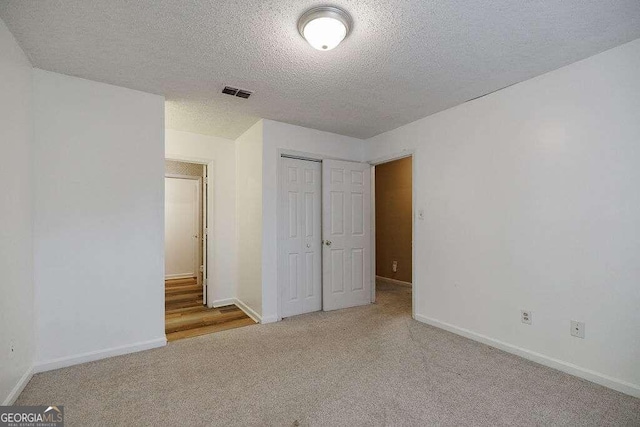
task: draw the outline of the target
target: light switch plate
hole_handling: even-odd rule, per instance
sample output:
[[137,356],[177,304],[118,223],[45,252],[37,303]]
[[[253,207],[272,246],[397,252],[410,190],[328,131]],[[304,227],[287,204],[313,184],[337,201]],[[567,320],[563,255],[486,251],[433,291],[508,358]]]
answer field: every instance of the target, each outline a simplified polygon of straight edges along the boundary
[[419,209],[418,212],[418,219],[420,220],[424,220],[424,211],[423,209]]

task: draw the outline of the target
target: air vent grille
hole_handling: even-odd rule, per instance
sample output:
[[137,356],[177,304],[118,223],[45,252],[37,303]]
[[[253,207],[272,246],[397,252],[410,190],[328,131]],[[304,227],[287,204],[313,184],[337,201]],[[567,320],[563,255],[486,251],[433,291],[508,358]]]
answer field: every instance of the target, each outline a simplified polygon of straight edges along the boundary
[[238,89],[229,86],[225,86],[223,90],[222,89],[222,93],[234,96],[237,94],[238,90]]
[[222,91],[223,94],[240,97],[240,98],[247,99],[251,96],[253,92],[251,91],[236,88],[228,86],[225,86]]

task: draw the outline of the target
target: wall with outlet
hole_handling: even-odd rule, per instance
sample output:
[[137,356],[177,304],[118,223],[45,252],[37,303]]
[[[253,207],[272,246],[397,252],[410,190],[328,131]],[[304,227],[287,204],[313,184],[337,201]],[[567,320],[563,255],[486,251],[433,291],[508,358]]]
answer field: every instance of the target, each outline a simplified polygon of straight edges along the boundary
[[[414,282],[416,318],[492,344],[640,397],[640,285],[640,188],[640,39],[576,63],[371,138],[369,159],[377,159],[414,149],[415,209],[424,209],[424,221],[416,221],[416,264]],[[584,340],[571,335],[571,319],[588,326]],[[522,309],[533,312],[531,325],[520,322]]]
[[29,376],[34,350],[34,319],[32,257],[32,241],[33,237],[31,192],[32,188],[32,163],[31,159],[32,127],[32,71],[30,63],[1,19],[0,22],[0,115],[2,122],[0,129],[0,183],[0,292],[0,405],[10,404],[25,384]]
[[412,223],[413,219],[412,200],[412,157],[401,159],[375,166],[375,240],[376,276],[412,283]]

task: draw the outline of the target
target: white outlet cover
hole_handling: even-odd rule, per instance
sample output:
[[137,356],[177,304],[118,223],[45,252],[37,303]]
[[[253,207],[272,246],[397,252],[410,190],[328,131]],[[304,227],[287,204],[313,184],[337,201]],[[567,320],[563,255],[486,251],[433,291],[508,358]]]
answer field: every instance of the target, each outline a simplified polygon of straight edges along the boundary
[[532,323],[532,315],[533,313],[529,310],[521,310],[521,321],[522,323],[531,325]]
[[571,323],[571,329],[570,331],[571,335],[575,337],[584,339],[585,337],[585,323],[572,320]]

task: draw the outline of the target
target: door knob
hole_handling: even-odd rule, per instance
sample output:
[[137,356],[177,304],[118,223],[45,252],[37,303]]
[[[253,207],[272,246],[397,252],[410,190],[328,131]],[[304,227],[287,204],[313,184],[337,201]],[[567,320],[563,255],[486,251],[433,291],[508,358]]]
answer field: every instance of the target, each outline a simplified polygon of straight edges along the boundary
[[327,245],[325,246],[331,246],[332,242],[328,240],[327,240],[323,242]]
[[308,242],[306,245],[307,248],[310,248],[311,246]]

